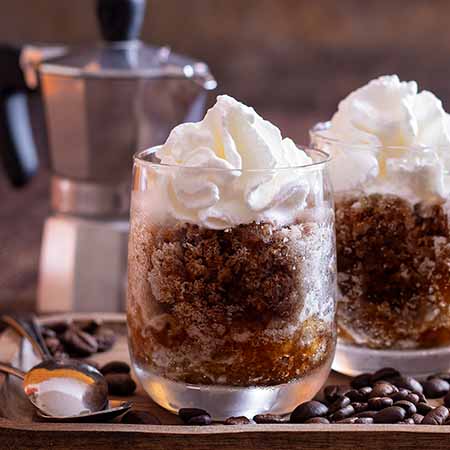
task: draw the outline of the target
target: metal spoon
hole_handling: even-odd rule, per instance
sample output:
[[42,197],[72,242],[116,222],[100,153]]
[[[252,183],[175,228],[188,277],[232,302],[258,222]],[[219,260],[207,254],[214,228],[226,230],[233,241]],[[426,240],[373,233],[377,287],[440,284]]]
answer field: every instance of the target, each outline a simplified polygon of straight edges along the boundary
[[108,388],[106,381],[102,374],[92,366],[75,360],[56,360],[51,355],[40,332],[40,328],[34,318],[28,321],[4,315],[1,320],[10,326],[22,336],[28,339],[36,353],[44,360],[26,373],[7,364],[0,363],[0,370],[23,379],[23,391],[30,401],[36,408],[39,415],[43,418],[55,421],[105,421],[121,414],[131,408],[131,402],[115,405],[110,405],[107,398]]

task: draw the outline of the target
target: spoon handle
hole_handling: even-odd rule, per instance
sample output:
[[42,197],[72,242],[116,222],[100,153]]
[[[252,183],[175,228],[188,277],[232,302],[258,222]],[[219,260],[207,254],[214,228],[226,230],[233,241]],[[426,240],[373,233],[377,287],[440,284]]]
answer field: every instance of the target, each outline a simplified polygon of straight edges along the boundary
[[46,344],[41,332],[40,327],[33,315],[29,320],[8,315],[2,315],[1,320],[15,330],[20,335],[28,340],[31,344],[36,354],[40,356],[44,360],[53,359],[53,358]]
[[0,372],[3,372],[17,377],[23,380],[25,376],[25,372],[10,365],[5,363],[0,362]]

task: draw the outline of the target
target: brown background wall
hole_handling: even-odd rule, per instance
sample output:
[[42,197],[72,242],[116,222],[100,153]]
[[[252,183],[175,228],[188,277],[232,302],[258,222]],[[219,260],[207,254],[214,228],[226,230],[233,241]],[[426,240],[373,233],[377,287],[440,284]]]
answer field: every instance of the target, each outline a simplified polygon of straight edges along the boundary
[[[192,55],[209,62],[221,84],[221,89],[257,106],[294,110],[319,109],[330,114],[339,99],[351,89],[380,74],[397,72],[402,78],[415,79],[446,99],[450,99],[450,2],[445,0],[150,0],[143,35],[145,40],[158,44],[169,44],[174,50]],[[94,0],[0,0],[3,11],[0,15],[0,40],[36,40],[75,43],[93,41],[98,37],[93,9]]]
[[[192,55],[209,63],[220,84],[220,89],[254,106],[264,115],[278,124],[285,134],[297,140],[305,140],[306,129],[317,120],[328,118],[335,109],[339,98],[379,74],[398,73],[402,79],[417,79],[421,86],[434,91],[450,109],[450,0],[155,0],[148,0],[149,6],[142,36],[145,40],[159,45],[168,44],[176,51]],[[33,306],[42,222],[48,212],[48,171],[44,167],[30,186],[20,192],[12,191],[0,169],[0,309],[22,305]],[[77,43],[90,42],[98,38],[93,10],[95,0],[0,0],[0,41],[36,41]]]

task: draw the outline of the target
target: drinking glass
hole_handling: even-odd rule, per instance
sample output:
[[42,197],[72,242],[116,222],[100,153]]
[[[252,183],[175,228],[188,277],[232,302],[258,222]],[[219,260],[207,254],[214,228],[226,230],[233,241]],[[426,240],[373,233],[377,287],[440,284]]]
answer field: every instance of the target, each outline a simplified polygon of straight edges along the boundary
[[[327,379],[334,354],[336,337],[335,320],[336,270],[333,198],[327,173],[328,155],[320,150],[303,149],[313,161],[307,166],[261,170],[232,170],[164,165],[157,160],[155,147],[137,154],[134,159],[129,242],[127,315],[131,358],[134,369],[144,388],[155,402],[173,413],[186,406],[206,409],[214,419],[271,412],[281,414],[290,412],[301,402],[311,399]],[[294,196],[291,204],[283,206],[295,212],[289,223],[253,222],[226,228],[206,228],[195,223],[187,210],[184,219],[175,219],[172,210],[177,203],[176,180],[212,180],[229,177],[234,181],[256,175],[264,178],[300,180],[311,186],[306,197]]]

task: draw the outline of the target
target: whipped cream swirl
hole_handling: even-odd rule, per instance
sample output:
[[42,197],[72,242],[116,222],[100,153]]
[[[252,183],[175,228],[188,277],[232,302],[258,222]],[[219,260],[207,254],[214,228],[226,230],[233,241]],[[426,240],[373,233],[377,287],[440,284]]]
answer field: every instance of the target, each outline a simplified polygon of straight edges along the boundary
[[176,220],[193,223],[212,229],[224,229],[240,224],[266,221],[280,225],[292,222],[300,209],[304,208],[307,196],[313,188],[313,174],[302,176],[298,169],[287,169],[312,164],[311,158],[288,138],[283,139],[278,128],[258,115],[253,108],[248,107],[228,96],[220,96],[201,122],[181,124],[173,129],[164,145],[157,150],[156,155],[162,164],[181,167],[161,167],[159,180],[169,212]]
[[441,102],[431,91],[419,91],[416,81],[403,82],[399,80],[397,75],[379,77],[353,92],[339,103],[338,110],[331,119],[330,127],[321,134],[332,139],[329,150],[332,155],[330,170],[332,182],[336,191],[342,191],[359,189],[367,193],[382,193],[398,195],[414,203],[419,202],[431,203],[440,202],[448,197],[450,189],[449,171],[450,167],[450,115],[445,112]]

